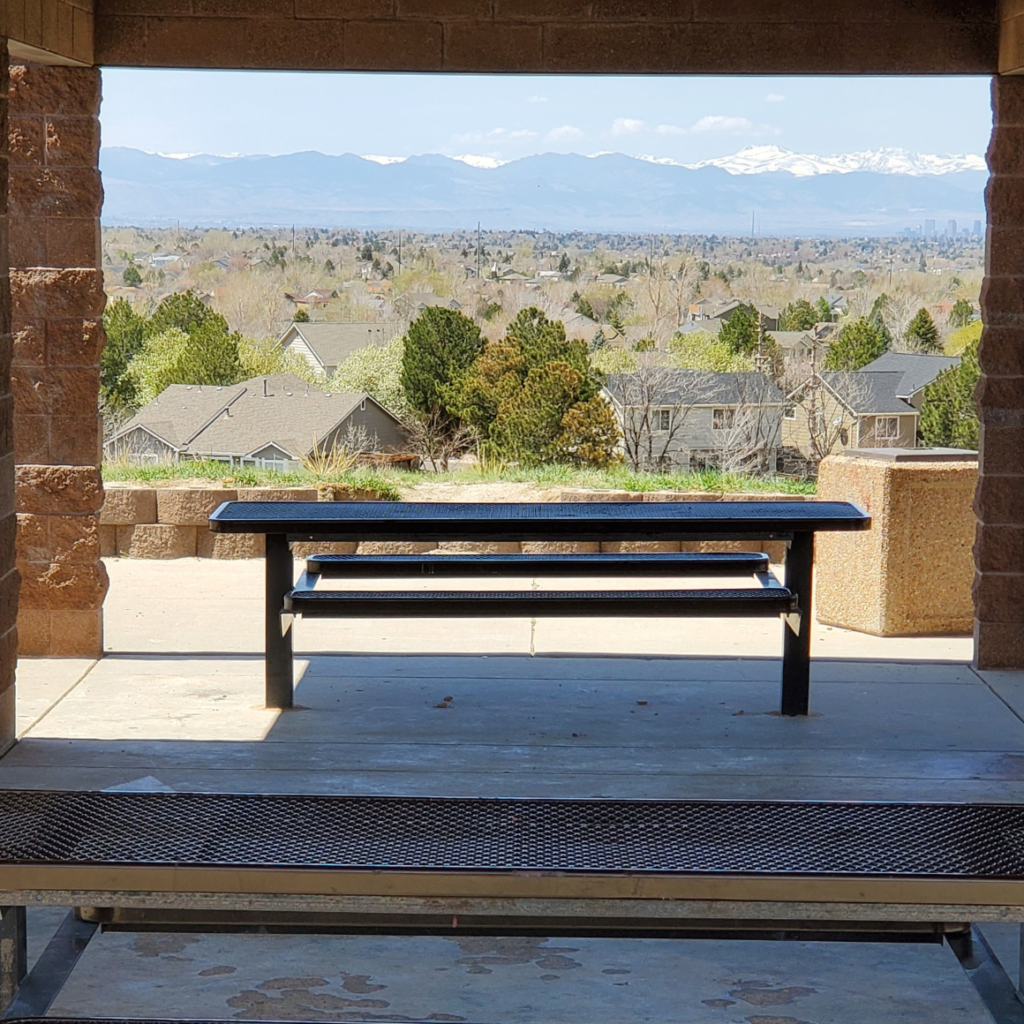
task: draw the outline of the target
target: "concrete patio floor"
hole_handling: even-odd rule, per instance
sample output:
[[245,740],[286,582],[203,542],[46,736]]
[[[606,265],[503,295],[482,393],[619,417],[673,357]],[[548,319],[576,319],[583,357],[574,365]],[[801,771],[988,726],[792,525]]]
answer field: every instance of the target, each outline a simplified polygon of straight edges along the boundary
[[[969,638],[882,639],[816,626],[810,718],[788,720],[777,715],[781,625],[771,620],[317,621],[296,624],[298,710],[282,713],[262,709],[262,562],[110,561],[106,657],[98,662],[24,660],[19,667],[19,743],[0,763],[0,787],[525,796],[858,798],[1024,802],[1024,673],[974,673]],[[94,939],[51,1013],[276,1019],[538,1022],[635,1020],[763,1024],[991,1021],[977,994],[946,947],[884,944],[564,939],[393,938],[328,936],[139,934],[110,932]],[[1016,963],[1016,928],[985,930],[1008,967]],[[34,950],[59,920],[53,910],[31,913]]]

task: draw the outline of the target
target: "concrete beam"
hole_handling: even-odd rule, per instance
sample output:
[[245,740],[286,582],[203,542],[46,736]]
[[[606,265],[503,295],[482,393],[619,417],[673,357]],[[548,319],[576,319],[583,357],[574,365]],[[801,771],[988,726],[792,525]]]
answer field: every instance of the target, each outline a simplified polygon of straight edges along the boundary
[[94,63],[94,0],[5,0],[0,6],[0,34],[8,37],[10,59],[14,62],[58,65],[89,66]]
[[999,0],[773,0],[429,0],[198,0],[96,0],[96,63],[108,66],[321,70],[685,74],[995,74],[999,55]]

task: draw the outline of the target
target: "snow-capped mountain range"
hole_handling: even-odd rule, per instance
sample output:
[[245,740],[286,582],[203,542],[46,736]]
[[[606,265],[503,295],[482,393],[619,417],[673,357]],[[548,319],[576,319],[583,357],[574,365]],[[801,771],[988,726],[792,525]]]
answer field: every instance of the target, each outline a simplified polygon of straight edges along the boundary
[[[740,175],[779,172],[789,173],[797,177],[808,177],[823,174],[841,174],[861,172],[915,176],[942,175],[967,171],[986,171],[985,157],[974,154],[948,154],[942,155],[914,153],[901,148],[888,148],[828,156],[795,153],[773,145],[747,147],[735,154],[689,163],[678,162],[670,158],[639,154],[636,159],[655,164],[683,167],[693,170],[711,166],[720,168],[733,175]],[[511,162],[491,156],[466,154],[450,157],[477,168],[495,169]],[[406,157],[366,155],[364,159],[384,165],[405,162]],[[591,158],[613,155],[607,152],[591,154]]]
[[914,176],[951,174],[966,171],[986,171],[985,158],[976,154],[942,155],[912,153],[900,148],[885,148],[823,157],[810,154],[798,154],[773,145],[747,147],[734,155],[682,165],[692,169],[713,166],[721,168],[734,175],[785,172],[801,177],[826,174],[863,172]]
[[927,220],[968,225],[984,216],[983,189],[988,176],[980,157],[919,155],[890,150],[826,157],[793,154],[767,145],[694,165],[613,153],[583,155],[546,153],[509,161],[471,155],[365,156],[306,152],[275,156],[159,155],[126,148],[106,148],[100,153],[105,192],[104,221],[110,224],[158,225],[171,223],[240,226],[340,226],[368,229],[401,228],[435,231],[474,227],[478,221],[493,229],[748,234],[753,215],[761,235],[886,235],[921,226]]

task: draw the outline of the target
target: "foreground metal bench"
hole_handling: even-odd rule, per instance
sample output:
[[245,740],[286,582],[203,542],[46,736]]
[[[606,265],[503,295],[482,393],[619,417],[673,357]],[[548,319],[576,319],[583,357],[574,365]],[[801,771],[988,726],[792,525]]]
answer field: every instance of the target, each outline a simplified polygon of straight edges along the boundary
[[[78,926],[209,928],[245,926],[425,934],[445,933],[759,937],[950,941],[966,961],[977,956],[967,921],[1024,921],[1024,806],[821,802],[454,799],[14,791],[0,791],[0,903],[6,908],[45,904],[85,908]],[[13,1009],[25,1014],[48,992],[40,980]]]
[[[870,517],[855,505],[843,502],[724,502],[433,504],[392,502],[315,503],[301,502],[226,502],[209,517],[213,532],[266,534],[266,702],[269,707],[293,706],[292,616],[348,617],[465,616],[587,616],[612,615],[688,616],[783,616],[788,628],[784,630],[781,713],[805,716],[809,706],[810,643],[814,533],[823,530],[862,530],[870,527]],[[295,585],[290,541],[344,541],[495,542],[783,540],[788,546],[783,584],[769,574],[763,554],[655,555],[640,554],[447,556],[437,555],[312,557],[303,578]],[[760,586],[748,588],[538,591],[534,589],[495,591],[323,591],[316,586],[320,578],[484,577],[503,576],[654,576],[663,577],[753,575]]]

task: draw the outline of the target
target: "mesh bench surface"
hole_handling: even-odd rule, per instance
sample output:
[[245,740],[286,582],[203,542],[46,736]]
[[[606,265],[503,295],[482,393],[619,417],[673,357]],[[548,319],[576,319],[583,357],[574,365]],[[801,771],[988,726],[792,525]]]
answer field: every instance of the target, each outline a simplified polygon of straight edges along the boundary
[[775,616],[796,611],[796,603],[790,591],[780,586],[746,589],[615,591],[321,591],[304,587],[301,583],[285,597],[284,606],[288,612],[310,617],[390,617],[445,616],[478,617],[539,616],[562,617],[629,616],[746,617]]
[[0,793],[0,876],[6,877],[15,866],[147,866],[488,873],[775,874],[994,879],[1024,879],[1024,805],[733,801],[566,800],[100,793],[8,790]]
[[707,576],[752,574],[769,571],[769,556],[758,552],[745,553],[686,554],[668,553],[536,554],[368,555],[313,555],[307,558],[307,571],[328,578],[373,578],[521,576]]

